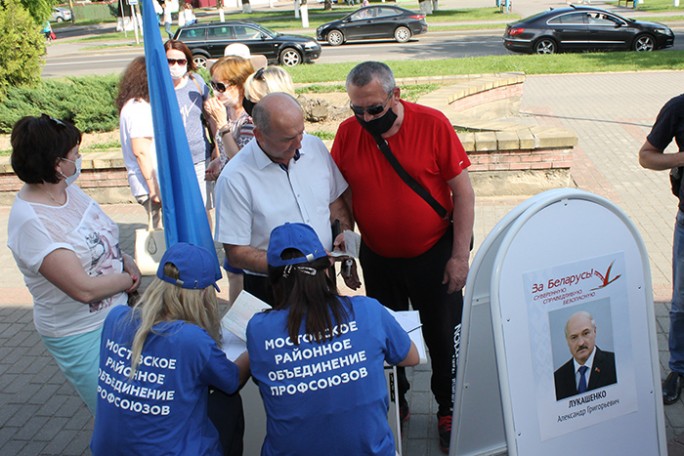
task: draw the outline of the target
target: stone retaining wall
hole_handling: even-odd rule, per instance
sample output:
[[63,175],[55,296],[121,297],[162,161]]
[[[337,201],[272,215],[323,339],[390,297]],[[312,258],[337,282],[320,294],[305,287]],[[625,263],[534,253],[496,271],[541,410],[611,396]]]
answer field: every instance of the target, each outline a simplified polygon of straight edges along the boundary
[[[476,75],[447,78],[452,83],[422,97],[417,102],[441,110],[460,131],[459,136],[472,163],[469,171],[477,196],[531,195],[553,188],[573,186],[570,174],[574,146],[578,143],[576,135],[568,130],[538,126],[534,119],[519,117],[518,112],[525,76],[521,74],[503,74],[499,75]],[[83,158],[83,172],[78,181],[79,186],[101,203],[134,202],[130,192],[122,156],[120,151],[89,153]],[[12,203],[14,196],[21,186],[19,179],[13,174],[8,157],[0,157],[0,204],[7,205]],[[399,83],[416,82],[426,82],[421,78],[415,81],[403,80]]]
[[525,77],[522,73],[492,75],[474,75],[425,95],[417,102],[436,108],[443,112],[459,132],[459,136],[472,163],[469,173],[477,194],[481,196],[515,195],[530,195],[554,188],[574,186],[570,175],[573,148],[577,143],[577,137],[573,132],[564,129],[538,126],[533,119],[519,116],[519,109]]
[[[82,158],[82,173],[77,182],[79,186],[101,204],[136,202],[131,194],[121,152],[105,152],[89,153]],[[23,184],[14,174],[9,161],[9,157],[0,157],[0,205],[11,205],[16,194]]]

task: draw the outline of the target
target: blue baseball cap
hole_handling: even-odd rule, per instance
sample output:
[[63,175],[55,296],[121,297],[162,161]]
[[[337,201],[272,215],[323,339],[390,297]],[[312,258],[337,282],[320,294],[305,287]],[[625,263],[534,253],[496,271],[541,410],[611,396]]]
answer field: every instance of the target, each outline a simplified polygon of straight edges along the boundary
[[[301,223],[287,223],[277,227],[271,232],[267,255],[267,261],[270,267],[280,267],[297,264],[308,263],[320,258],[326,257],[327,253],[321,243],[315,231],[308,225]],[[302,253],[304,256],[288,259],[282,259],[282,253],[288,249],[295,249]]]
[[[167,249],[161,259],[157,272],[157,277],[162,280],[185,289],[195,289],[199,290],[204,289],[212,284],[217,291],[221,291],[216,283],[216,276],[217,260],[216,256],[203,247],[184,242],[178,242]],[[179,279],[174,279],[164,274],[164,267],[166,263],[173,263],[179,271]]]

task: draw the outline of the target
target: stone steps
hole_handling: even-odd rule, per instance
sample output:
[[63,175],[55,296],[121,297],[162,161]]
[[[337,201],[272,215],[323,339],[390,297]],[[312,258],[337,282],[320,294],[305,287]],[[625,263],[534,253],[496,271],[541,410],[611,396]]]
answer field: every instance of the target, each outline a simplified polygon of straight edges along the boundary
[[461,141],[472,163],[469,173],[478,196],[493,196],[501,193],[504,188],[506,194],[532,194],[553,188],[571,186],[570,169],[572,162],[572,150],[577,143],[575,132],[560,128],[540,127],[533,118],[518,116],[525,75],[520,73],[506,73],[487,75],[472,75],[445,86],[420,98],[418,103],[430,106],[443,112],[457,130]]

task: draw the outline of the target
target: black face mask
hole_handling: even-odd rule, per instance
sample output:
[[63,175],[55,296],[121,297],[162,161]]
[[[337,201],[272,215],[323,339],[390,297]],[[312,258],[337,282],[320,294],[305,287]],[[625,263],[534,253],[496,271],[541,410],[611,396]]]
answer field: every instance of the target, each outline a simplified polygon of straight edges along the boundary
[[397,117],[392,108],[390,107],[385,114],[378,118],[373,119],[369,121],[365,121],[362,117],[356,116],[357,121],[361,124],[361,126],[374,136],[379,136],[385,133],[391,129]]
[[252,114],[253,109],[256,104],[247,98],[243,96],[242,105],[243,107],[249,116],[253,115]]

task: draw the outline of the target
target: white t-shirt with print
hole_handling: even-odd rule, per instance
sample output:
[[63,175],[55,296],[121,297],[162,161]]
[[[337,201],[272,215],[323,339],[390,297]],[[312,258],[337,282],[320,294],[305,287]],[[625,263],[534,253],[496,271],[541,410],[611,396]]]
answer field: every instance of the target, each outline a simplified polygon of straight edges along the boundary
[[82,303],[71,298],[46,279],[39,271],[45,257],[50,253],[61,248],[73,251],[88,275],[96,276],[123,272],[123,259],[119,244],[119,228],[102,210],[96,202],[74,184],[67,188],[67,202],[59,207],[24,201],[17,195],[10,213],[8,225],[8,245],[34,299],[33,315],[35,327],[41,335],[49,337],[61,337],[81,334],[100,328],[111,307],[127,303],[127,294],[123,292],[90,304]]

